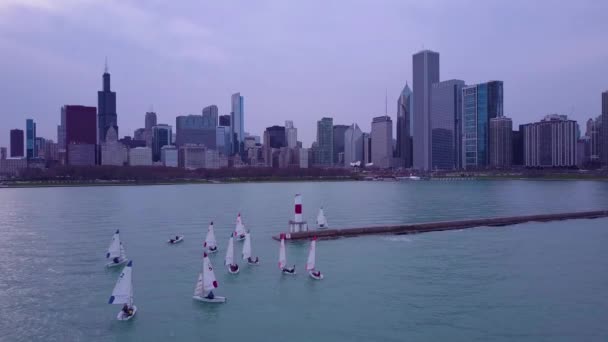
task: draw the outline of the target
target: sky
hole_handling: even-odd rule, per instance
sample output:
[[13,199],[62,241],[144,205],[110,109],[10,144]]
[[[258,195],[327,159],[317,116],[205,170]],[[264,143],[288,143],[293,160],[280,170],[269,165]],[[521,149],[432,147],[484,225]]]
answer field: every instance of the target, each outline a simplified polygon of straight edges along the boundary
[[0,146],[8,146],[10,128],[25,128],[26,117],[37,121],[37,135],[55,140],[61,105],[68,104],[97,106],[97,91],[101,89],[104,61],[107,56],[113,91],[117,92],[118,123],[120,136],[133,134],[134,130],[144,125],[144,112],[154,109],[161,123],[175,124],[176,115],[200,114],[204,106],[217,104],[221,114],[230,114],[230,95],[238,91],[245,97],[245,131],[261,136],[265,128],[292,119],[298,130],[298,138],[308,147],[316,138],[316,120],[326,116],[334,117],[334,124],[357,123],[365,132],[370,130],[372,117],[384,114],[387,93],[389,115],[396,121],[397,97],[406,83],[412,84],[412,55],[424,48],[440,52],[440,80],[461,79],[470,85],[496,79],[504,81],[504,114],[513,119],[515,125],[536,121],[550,113],[566,114],[579,122],[584,134],[584,121],[601,113],[601,92],[608,89],[608,1],[498,0],[404,0],[210,1],[188,0],[173,1],[87,0],[0,0]]

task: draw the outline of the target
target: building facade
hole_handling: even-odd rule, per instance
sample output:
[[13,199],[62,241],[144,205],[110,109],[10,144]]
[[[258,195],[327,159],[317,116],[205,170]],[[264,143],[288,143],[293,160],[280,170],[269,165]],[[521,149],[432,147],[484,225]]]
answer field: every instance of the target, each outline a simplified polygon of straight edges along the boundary
[[161,147],[168,145],[172,145],[172,126],[165,124],[159,124],[152,127],[152,160],[155,162],[160,161],[161,157]]
[[413,168],[420,170],[431,170],[431,147],[430,114],[430,96],[432,84],[439,82],[440,74],[439,53],[428,50],[424,50],[413,55],[413,70],[414,122],[413,153]]
[[36,124],[33,119],[26,119],[26,155],[27,159],[31,159],[36,157]]
[[318,121],[317,122],[317,138],[316,140],[317,144],[315,160],[315,164],[326,167],[332,166],[333,162],[333,118],[325,117]]
[[95,165],[96,161],[97,123],[97,111],[95,107],[82,106],[78,105],[66,105],[63,110],[65,117],[65,139],[66,163],[70,165]]
[[431,134],[431,169],[436,170],[451,170],[459,167],[459,159],[461,129],[459,128],[462,115],[462,89],[465,85],[464,81],[460,80],[449,80],[433,84],[431,88],[430,126]]
[[231,98],[231,137],[233,137],[232,148],[233,154],[239,154],[242,148],[242,144],[245,136],[244,125],[244,97],[239,94],[241,93],[234,93]]
[[199,145],[188,144],[180,147],[178,159],[179,167],[189,170],[193,170],[203,168],[205,168],[206,150],[205,146]]
[[523,125],[524,153],[524,163],[526,167],[568,167],[575,166],[577,162],[576,151],[578,129],[578,125],[575,120],[570,120],[564,115],[551,114],[545,117],[542,121]]
[[602,93],[602,112],[601,116],[603,124],[601,127],[601,140],[600,144],[601,148],[600,147],[601,153],[601,160],[604,165],[608,165],[608,90]]
[[178,150],[176,146],[170,145],[166,145],[161,148],[161,161],[163,166],[168,167],[178,167],[179,163],[178,162]]
[[519,125],[519,130],[513,130],[511,135],[512,141],[512,166],[524,166],[524,159],[523,136],[523,127]]
[[[396,157],[400,160],[398,166],[406,168],[412,167],[412,136],[413,100],[413,94],[407,83],[400,94],[397,104],[397,118],[396,137],[397,141],[396,150]],[[345,165],[347,165],[346,160],[346,150],[345,153]]]
[[98,132],[97,134],[100,144],[106,141],[106,136],[109,129],[113,128],[118,136],[117,114],[116,109],[116,92],[111,91],[110,76],[106,63],[106,67],[102,77],[103,81],[102,90],[98,92]]
[[152,129],[153,131],[153,127],[157,125],[157,114],[154,112],[146,112],[145,117],[144,138],[146,142],[146,146],[150,147],[152,146],[153,134]]
[[202,122],[203,127],[215,129],[218,125],[218,115],[219,111],[217,106],[215,105],[211,105],[204,108],[203,108],[202,112],[203,124]]
[[392,166],[393,154],[392,121],[389,116],[381,116],[373,118],[371,126],[371,132],[370,134],[372,143],[371,150],[371,158],[374,166],[380,168],[388,168]]
[[176,117],[176,138],[175,145],[178,147],[184,144],[190,144],[203,145],[208,148],[215,149],[217,145],[216,138],[216,133],[217,125],[209,126],[212,122],[213,118],[208,116],[207,117],[198,115],[188,115],[186,116],[180,116]]
[[508,168],[512,166],[513,158],[512,125],[512,121],[510,118],[504,117],[499,117],[490,119],[490,165],[495,168]]
[[372,163],[372,141],[369,133],[362,133],[363,147],[363,158],[364,160],[363,165],[366,166],[371,163]]
[[118,136],[116,131],[114,127],[109,127],[106,133],[106,137],[105,142],[101,143],[101,165],[107,165],[122,166],[126,164],[128,160],[128,153],[127,149],[123,144],[118,141]]
[[334,165],[342,166],[344,163],[344,159],[340,160],[339,155],[345,153],[345,131],[351,126],[345,125],[333,125],[333,161]]
[[129,156],[129,166],[149,166],[153,165],[152,156],[152,149],[149,147],[137,147],[129,150],[128,154]]
[[503,85],[502,81],[490,81],[490,82],[464,87],[462,93],[462,167],[466,169],[484,168],[490,165],[490,151],[489,147],[490,135],[489,123],[492,118],[503,116]]
[[297,146],[297,128],[294,127],[293,122],[294,121],[285,121],[285,131],[286,137],[287,147],[292,148],[296,148]]
[[10,154],[11,158],[15,158],[24,157],[24,131],[20,129],[12,129],[10,132]]
[[359,163],[360,167],[364,163],[363,158],[363,134],[361,130],[355,122],[345,131],[344,152],[344,167],[350,167],[355,165],[353,164]]

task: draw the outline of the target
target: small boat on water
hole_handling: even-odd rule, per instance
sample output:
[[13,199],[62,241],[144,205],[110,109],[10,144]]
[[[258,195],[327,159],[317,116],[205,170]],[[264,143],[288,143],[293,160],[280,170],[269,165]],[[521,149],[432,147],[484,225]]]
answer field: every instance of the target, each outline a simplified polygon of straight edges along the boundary
[[280,239],[280,244],[279,261],[278,265],[281,270],[283,274],[294,275],[296,274],[295,265],[292,266],[294,267],[289,268],[285,265],[287,265],[286,253],[285,244],[285,234],[281,234]]
[[247,232],[244,225],[242,221],[241,215],[240,212],[237,216],[235,231],[235,237],[237,241],[241,241],[245,239],[245,235]]
[[238,274],[240,270],[238,264],[234,262],[234,239],[232,235],[231,235],[229,240],[225,258],[225,264],[227,267],[229,273],[232,274]]
[[325,229],[328,227],[327,220],[324,213],[323,207],[322,206],[319,210],[319,212],[317,218],[317,224],[319,229]]
[[214,295],[213,290],[219,287],[213,270],[213,267],[207,253],[203,253],[203,264],[201,272],[200,271],[196,284],[193,299],[198,301],[210,303],[223,303],[226,301],[226,297],[218,296]]
[[307,261],[306,265],[306,269],[308,272],[310,277],[316,280],[321,280],[323,279],[323,275],[320,271],[316,270],[315,271],[316,255],[316,243],[317,237],[315,236],[311,242]]
[[177,235],[173,238],[170,238],[167,242],[170,244],[176,244],[180,243],[184,240],[184,236],[182,235]]
[[105,267],[117,267],[125,264],[128,260],[126,255],[125,250],[120,238],[119,230],[117,229],[112,238],[112,240],[106,254],[106,258],[108,262]]
[[204,246],[202,247],[206,248],[209,253],[216,253],[218,250],[217,243],[214,232],[214,226],[213,222],[210,222],[204,244]]
[[123,321],[127,321],[133,318],[137,312],[137,308],[133,303],[132,269],[133,262],[131,260],[123,269],[117,281],[109,300],[108,304],[121,304],[124,306],[117,315],[117,320]]
[[250,233],[246,233],[245,240],[243,245],[242,256],[243,260],[246,260],[249,265],[258,265],[259,263],[259,257],[252,258],[252,254],[251,241]]

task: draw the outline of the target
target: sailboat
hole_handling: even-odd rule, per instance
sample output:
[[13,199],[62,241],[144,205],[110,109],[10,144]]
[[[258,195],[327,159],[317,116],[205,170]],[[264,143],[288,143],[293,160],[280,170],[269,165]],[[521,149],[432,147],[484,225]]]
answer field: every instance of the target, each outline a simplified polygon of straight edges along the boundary
[[183,241],[184,240],[184,236],[182,235],[177,235],[173,238],[170,238],[167,242],[170,244],[177,244]]
[[316,270],[315,271],[316,251],[316,243],[317,237],[315,236],[311,242],[307,261],[306,265],[306,269],[309,273],[310,277],[316,280],[320,280],[324,278],[320,271]]
[[327,228],[327,220],[324,214],[323,207],[321,207],[318,213],[317,220],[317,222],[318,228],[322,229]]
[[239,273],[240,270],[238,265],[234,261],[234,247],[233,236],[231,235],[229,240],[228,247],[226,253],[225,260],[225,264],[227,267],[230,274],[235,274]]
[[112,240],[106,254],[106,258],[109,262],[105,265],[108,267],[116,267],[125,264],[128,260],[122,243],[120,240],[120,236],[118,228],[112,238]]
[[214,232],[214,226],[213,222],[210,222],[210,224],[208,228],[208,232],[205,239],[204,246],[209,252],[210,253],[216,253],[218,250],[217,243]]
[[204,253],[203,258],[203,266],[201,271],[199,274],[195,288],[193,299],[199,301],[213,303],[223,303],[226,301],[226,297],[216,296],[212,293],[214,289],[218,288],[218,284],[213,270],[213,267],[207,253]]
[[281,234],[280,239],[280,243],[279,264],[279,270],[280,268],[283,274],[296,275],[295,266],[294,264],[293,267],[289,268],[286,267],[287,261],[286,257],[285,242],[285,234]]
[[237,240],[238,241],[244,240],[245,239],[245,235],[247,232],[243,223],[242,222],[241,214],[239,213],[237,216],[235,232],[235,237]]
[[252,252],[251,245],[251,240],[250,233],[246,233],[245,240],[243,245],[242,256],[243,260],[246,260],[249,265],[258,265],[259,263],[259,257],[252,258],[251,256]]
[[133,303],[132,269],[132,261],[130,261],[123,269],[117,281],[109,300],[108,304],[123,304],[123,307],[117,315],[117,320],[127,321],[134,317],[137,311],[137,307]]

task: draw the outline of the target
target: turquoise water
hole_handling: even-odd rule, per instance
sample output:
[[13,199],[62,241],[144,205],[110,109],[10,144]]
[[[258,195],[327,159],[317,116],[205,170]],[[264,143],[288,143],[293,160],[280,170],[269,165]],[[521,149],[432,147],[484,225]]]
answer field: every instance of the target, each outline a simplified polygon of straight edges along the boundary
[[[317,265],[326,278],[318,283],[308,278],[304,271],[308,244],[288,244],[288,263],[296,263],[299,274],[293,277],[282,276],[277,268],[278,244],[269,237],[284,229],[293,212],[293,193],[303,193],[305,219],[315,221],[317,208],[323,204],[330,226],[355,226],[608,208],[608,183],[587,181],[467,181],[459,182],[372,182],[288,183],[68,188],[0,189],[0,341],[231,341],[235,340],[262,341],[274,340],[295,341],[440,341],[608,341],[608,219],[578,220],[400,236],[371,236],[318,242]],[[121,306],[106,304],[120,270],[104,270],[104,255],[113,231],[120,227],[128,256],[134,260],[135,303],[140,310],[131,322],[119,322],[114,319]],[[220,286],[215,294],[228,296],[228,303],[216,306],[193,302],[191,298],[201,262],[201,247],[209,220],[214,220],[221,252],[211,257]],[[223,266],[223,254],[238,211],[252,233],[254,254],[260,256],[261,266],[244,266],[237,276],[228,275]],[[185,234],[186,239],[181,245],[167,246],[166,239],[177,233]],[[240,254],[241,243],[236,243],[236,255]]]

